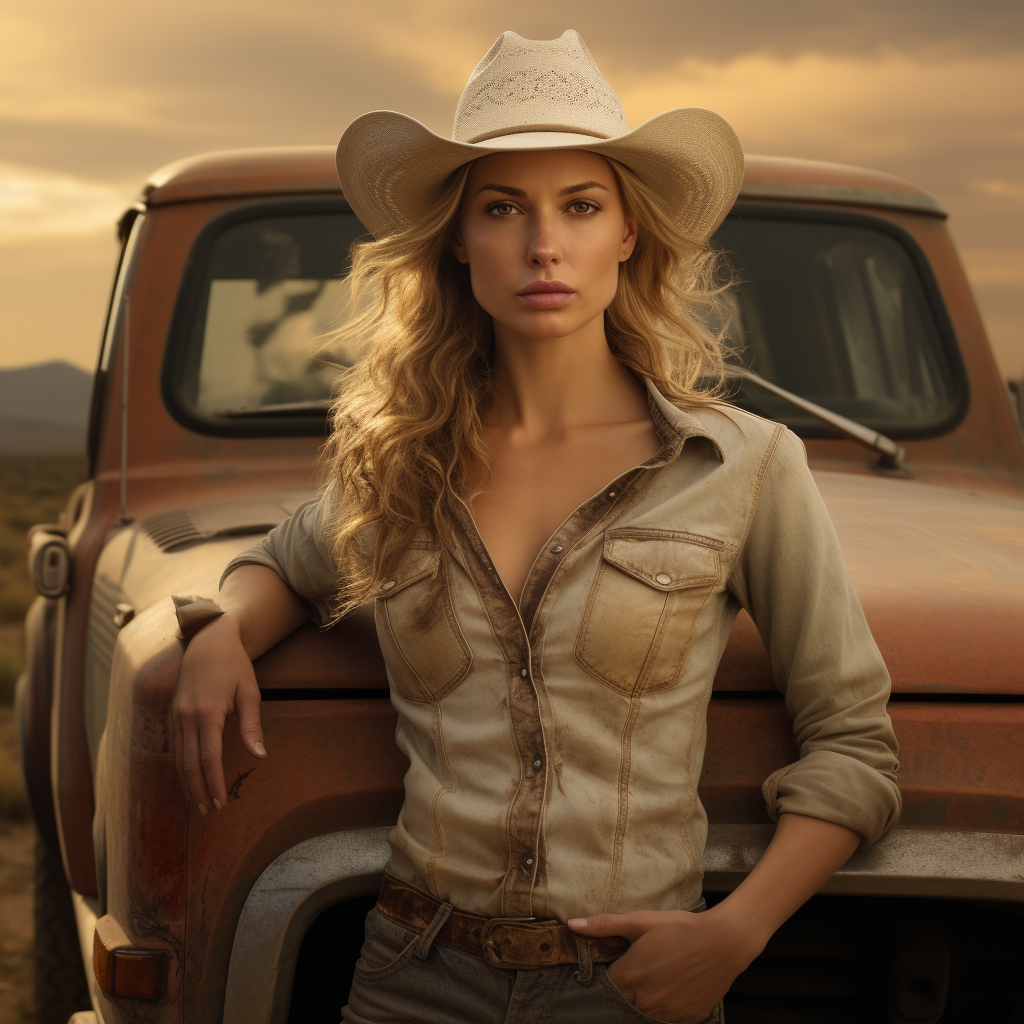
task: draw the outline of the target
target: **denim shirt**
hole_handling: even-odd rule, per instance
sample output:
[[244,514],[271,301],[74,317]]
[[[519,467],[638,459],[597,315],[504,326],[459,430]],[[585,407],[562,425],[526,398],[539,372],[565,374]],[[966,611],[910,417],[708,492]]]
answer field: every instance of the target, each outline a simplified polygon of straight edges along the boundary
[[[785,427],[721,403],[679,409],[647,381],[650,408],[662,447],[650,460],[622,474],[568,515],[537,556],[517,606],[498,576],[469,511],[459,512],[451,554],[427,538],[416,542],[375,596],[376,625],[398,718],[397,743],[409,759],[403,807],[391,835],[389,872],[464,910],[492,917],[558,918],[647,909],[690,909],[700,901],[707,818],[696,791],[706,742],[706,712],[715,673],[740,607],[746,609],[759,629],[791,718],[801,757],[763,782],[769,814],[793,812],[836,822],[860,833],[865,846],[876,841],[899,820],[897,745],[888,715],[889,677],[850,582],[835,532],[808,468],[802,442]],[[314,500],[229,564],[262,563],[278,573],[324,622],[338,580]],[[437,601],[436,573],[444,582],[441,606],[424,616],[425,601]]]

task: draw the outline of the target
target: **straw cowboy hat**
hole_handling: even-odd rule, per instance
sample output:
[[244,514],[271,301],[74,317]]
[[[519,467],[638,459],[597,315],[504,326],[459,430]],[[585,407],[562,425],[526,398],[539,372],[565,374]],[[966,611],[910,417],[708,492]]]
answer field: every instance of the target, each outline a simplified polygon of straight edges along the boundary
[[678,108],[659,114],[630,131],[618,95],[604,79],[579,33],[569,30],[556,40],[528,40],[509,30],[503,33],[474,70],[458,103],[451,140],[435,134],[415,119],[394,111],[375,111],[360,116],[347,127],[337,150],[337,168],[343,192],[360,220],[378,238],[416,222],[426,213],[451,171],[479,157],[512,150],[579,149],[602,154],[626,165],[657,193],[686,236],[699,244],[705,242],[731,208],[742,182],[744,160],[739,140],[730,125],[716,113],[699,107]]

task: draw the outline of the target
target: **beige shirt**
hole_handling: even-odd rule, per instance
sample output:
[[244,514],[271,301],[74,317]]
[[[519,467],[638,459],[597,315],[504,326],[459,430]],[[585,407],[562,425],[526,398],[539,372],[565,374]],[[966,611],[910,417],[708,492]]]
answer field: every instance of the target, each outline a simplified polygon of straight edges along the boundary
[[[376,623],[398,719],[397,742],[409,759],[404,805],[391,835],[390,872],[462,909],[490,916],[558,918],[647,909],[690,909],[700,900],[707,818],[697,795],[713,678],[739,608],[749,611],[765,643],[794,728],[801,759],[771,774],[762,787],[770,813],[795,812],[847,825],[872,844],[897,822],[900,811],[897,746],[886,708],[890,681],[847,574],[833,526],[807,467],[803,443],[785,427],[721,404],[682,412],[648,383],[651,411],[663,447],[646,463],[622,474],[571,513],[538,554],[517,606],[499,579],[470,515],[462,513],[456,526],[457,550],[448,558],[429,540],[416,544],[375,598]],[[318,529],[318,505],[312,501],[227,567],[253,561],[273,568],[324,619],[338,579]],[[422,602],[442,556],[448,564],[443,610],[421,629]]]

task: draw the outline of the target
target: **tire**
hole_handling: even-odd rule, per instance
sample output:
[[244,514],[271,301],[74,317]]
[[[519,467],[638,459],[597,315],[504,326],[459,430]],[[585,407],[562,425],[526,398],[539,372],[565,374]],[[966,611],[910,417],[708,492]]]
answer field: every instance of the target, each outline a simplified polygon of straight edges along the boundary
[[37,838],[35,849],[34,895],[34,999],[38,1024],[67,1024],[73,1013],[92,1009],[82,958],[69,886],[66,880],[62,860],[43,841]]

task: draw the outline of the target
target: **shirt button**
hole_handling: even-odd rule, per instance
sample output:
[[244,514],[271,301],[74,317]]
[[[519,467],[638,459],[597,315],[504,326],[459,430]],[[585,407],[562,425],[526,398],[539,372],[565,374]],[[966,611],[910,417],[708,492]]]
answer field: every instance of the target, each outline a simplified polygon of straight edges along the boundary
[[533,766],[536,770],[540,770],[543,764],[542,758],[538,756],[533,761]]
[[672,582],[671,578],[668,574],[664,573],[658,573],[655,578],[658,583],[662,585],[667,585]]
[[528,671],[526,668],[522,668],[520,673],[521,677],[527,677],[528,673]]
[[395,585],[395,580],[388,580],[383,586],[383,590],[388,590],[392,589]]
[[557,554],[562,552],[563,548],[561,545],[557,545],[551,548],[551,553]]
[[608,493],[608,497],[610,498],[614,498],[618,492],[612,491]]

